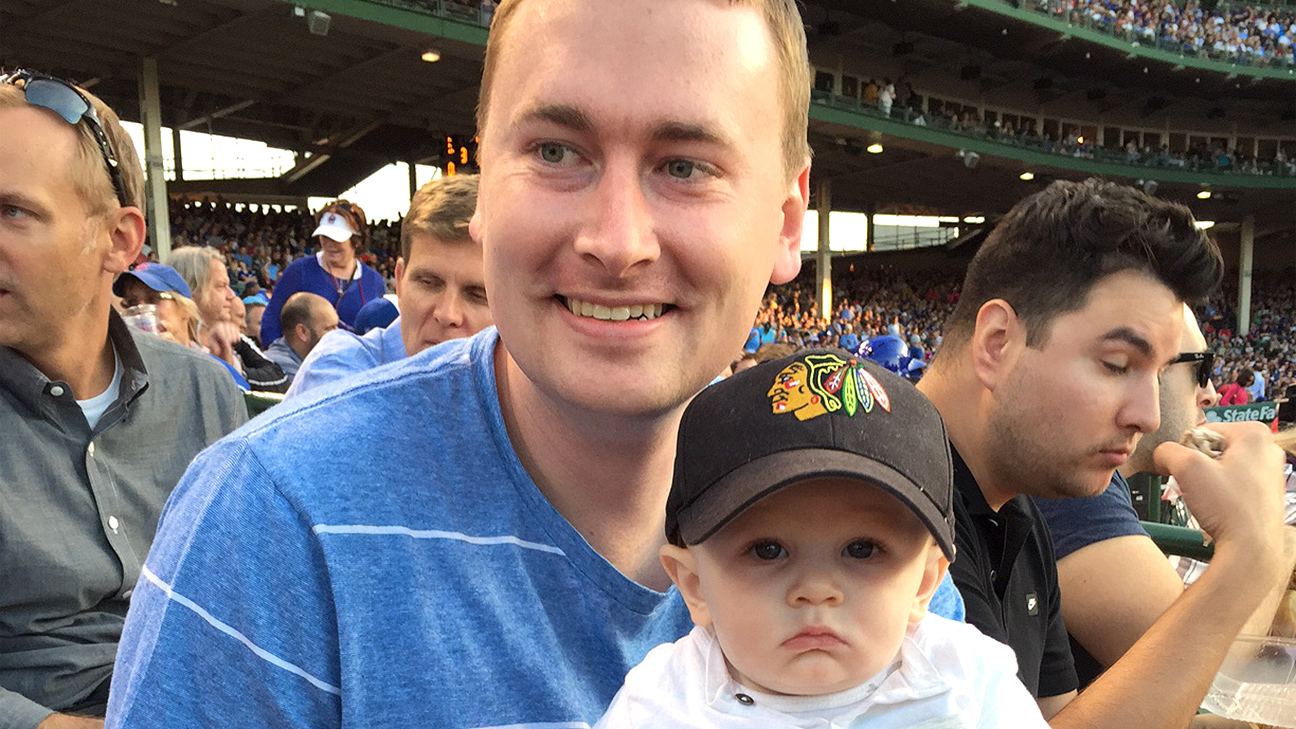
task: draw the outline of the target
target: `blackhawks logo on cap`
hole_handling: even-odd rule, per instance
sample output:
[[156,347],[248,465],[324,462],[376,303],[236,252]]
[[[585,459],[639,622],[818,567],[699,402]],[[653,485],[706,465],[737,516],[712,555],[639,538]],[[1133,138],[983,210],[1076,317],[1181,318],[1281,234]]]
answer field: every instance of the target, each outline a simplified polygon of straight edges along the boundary
[[890,410],[889,396],[876,378],[855,359],[846,360],[833,354],[812,354],[791,363],[780,371],[767,395],[771,400],[773,414],[792,413],[802,421],[840,410],[853,417],[857,411],[871,412],[875,404],[886,411]]

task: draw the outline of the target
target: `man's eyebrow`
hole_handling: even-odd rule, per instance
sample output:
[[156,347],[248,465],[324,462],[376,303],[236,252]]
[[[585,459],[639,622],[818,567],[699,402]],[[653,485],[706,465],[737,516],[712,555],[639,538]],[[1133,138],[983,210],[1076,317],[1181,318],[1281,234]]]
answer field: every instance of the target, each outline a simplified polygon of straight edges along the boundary
[[11,205],[31,209],[37,212],[44,212],[45,208],[34,199],[15,190],[7,190],[0,188],[0,204]]
[[519,116],[518,123],[537,122],[544,122],[568,128],[574,131],[587,132],[593,128],[592,120],[582,111],[573,106],[564,104],[546,104],[537,106],[527,110]]
[[1129,344],[1139,351],[1142,355],[1149,358],[1153,356],[1153,348],[1150,342],[1140,334],[1127,327],[1118,327],[1105,332],[1101,338],[1105,341],[1116,340]]
[[653,141],[678,142],[696,142],[726,146],[733,146],[727,137],[703,125],[679,122],[665,122],[655,127],[652,135]]

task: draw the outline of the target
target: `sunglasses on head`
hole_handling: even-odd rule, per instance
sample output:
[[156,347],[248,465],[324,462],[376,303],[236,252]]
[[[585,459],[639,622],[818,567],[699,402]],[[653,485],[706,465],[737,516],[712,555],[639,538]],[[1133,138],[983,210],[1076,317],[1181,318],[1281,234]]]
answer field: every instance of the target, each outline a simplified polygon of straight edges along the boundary
[[0,77],[0,83],[14,86],[22,90],[28,103],[52,111],[74,126],[84,120],[99,148],[119,203],[123,207],[127,206],[125,186],[116,157],[94,107],[84,94],[67,82],[60,79],[24,69],[20,69]]
[[1197,363],[1196,381],[1199,387],[1204,388],[1208,385],[1213,368],[1215,356],[1215,352],[1205,351],[1193,352],[1181,353],[1169,363],[1170,365],[1193,362]]

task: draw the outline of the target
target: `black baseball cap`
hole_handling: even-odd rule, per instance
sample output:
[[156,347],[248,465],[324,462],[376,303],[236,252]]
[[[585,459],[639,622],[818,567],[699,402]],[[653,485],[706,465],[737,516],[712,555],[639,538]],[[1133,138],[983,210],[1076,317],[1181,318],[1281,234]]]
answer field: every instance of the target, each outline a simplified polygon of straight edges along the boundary
[[926,525],[947,558],[954,559],[954,527],[951,453],[944,424],[935,407],[911,384],[877,364],[839,349],[814,349],[760,364],[704,389],[687,407],[680,425],[673,480],[666,511],[666,538],[680,547],[703,542],[759,500],[787,486],[822,477],[851,478],[883,489],[911,508]]

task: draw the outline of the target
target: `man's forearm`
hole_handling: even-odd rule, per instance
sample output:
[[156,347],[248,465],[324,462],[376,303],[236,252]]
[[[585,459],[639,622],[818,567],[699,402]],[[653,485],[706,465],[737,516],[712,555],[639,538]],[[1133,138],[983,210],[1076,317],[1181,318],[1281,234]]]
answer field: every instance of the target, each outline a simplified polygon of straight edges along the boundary
[[53,713],[53,710],[31,700],[20,694],[0,688],[0,729],[33,729]]
[[1211,569],[1192,585],[1124,656],[1050,722],[1053,729],[1119,729],[1135,726],[1145,729],[1182,729],[1190,723],[1231,643],[1276,579],[1283,561],[1278,554],[1218,545]]
[[1296,526],[1284,526],[1283,531],[1283,562],[1284,568],[1278,580],[1274,582],[1270,589],[1246,623],[1241,632],[1251,634],[1265,635],[1269,633],[1279,605],[1287,590],[1293,571],[1296,571]]

